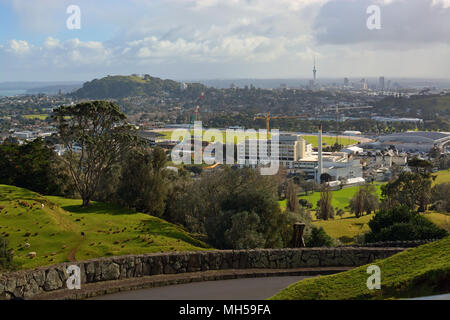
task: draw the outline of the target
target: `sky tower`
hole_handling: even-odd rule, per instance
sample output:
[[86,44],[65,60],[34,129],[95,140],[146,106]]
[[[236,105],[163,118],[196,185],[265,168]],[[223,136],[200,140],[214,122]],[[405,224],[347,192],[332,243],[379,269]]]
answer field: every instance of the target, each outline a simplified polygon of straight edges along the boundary
[[314,55],[314,60],[313,75],[313,80],[315,84],[316,81],[316,71],[317,73],[316,66],[316,60]]

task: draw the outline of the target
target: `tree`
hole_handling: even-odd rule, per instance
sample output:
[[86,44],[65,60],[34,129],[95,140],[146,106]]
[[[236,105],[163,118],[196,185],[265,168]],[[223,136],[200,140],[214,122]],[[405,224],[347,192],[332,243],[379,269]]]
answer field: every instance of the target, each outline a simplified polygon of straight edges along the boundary
[[332,193],[331,189],[328,185],[324,184],[323,183],[320,195],[320,199],[317,203],[316,215],[318,219],[326,220],[335,218],[334,217],[334,209],[331,203],[332,203]]
[[323,227],[318,228],[316,227],[312,227],[311,234],[306,240],[304,244],[308,247],[331,247],[333,244],[333,239],[327,234],[323,228]]
[[356,194],[350,199],[349,203],[349,207],[352,213],[358,218],[363,215],[363,213],[369,214],[373,212],[377,209],[379,205],[378,200],[378,196],[376,192],[376,188],[373,185],[367,184],[360,187]]
[[433,187],[431,191],[431,198],[433,205],[433,209],[438,211],[441,212],[450,212],[450,183],[446,183],[438,184]]
[[6,143],[0,146],[0,183],[12,185],[29,189],[47,195],[61,195],[66,194],[67,181],[68,175],[60,165],[60,159],[52,149],[46,146],[43,140],[39,138],[31,142],[28,142],[21,145]]
[[264,237],[258,232],[258,228],[260,223],[259,215],[253,212],[249,213],[245,211],[231,216],[231,228],[225,231],[225,238],[231,245],[235,249],[241,249],[260,248],[264,247]]
[[435,239],[440,239],[448,235],[448,232],[438,227],[422,215],[418,215],[407,207],[405,206],[401,206],[390,209],[382,209],[378,211],[369,223],[370,230],[365,236],[365,242],[393,241],[418,240]]
[[165,208],[165,202],[167,197],[168,189],[167,171],[165,170],[166,156],[164,152],[161,148],[155,148],[151,154],[145,148],[138,148],[130,152],[124,163],[118,186],[117,195],[121,204],[139,211],[147,213],[160,217],[163,215]]
[[419,212],[424,212],[428,204],[430,204],[431,198],[431,193],[432,177],[430,174],[426,174],[407,172],[402,172],[398,178],[386,184],[381,186],[382,194],[382,206],[386,209],[391,209],[403,204],[412,210],[416,210]]
[[82,199],[82,206],[88,206],[97,189],[100,179],[134,147],[140,143],[134,128],[126,122],[126,117],[115,103],[104,101],[93,101],[67,106],[61,106],[54,111],[54,116],[59,135],[67,151],[63,158],[68,167],[76,188]]
[[299,211],[299,204],[297,196],[297,187],[292,180],[290,180],[287,187],[286,194],[286,206],[289,211],[294,213]]
[[415,157],[408,161],[408,165],[414,173],[419,173],[423,175],[429,173],[431,173],[433,166],[433,164],[429,161]]

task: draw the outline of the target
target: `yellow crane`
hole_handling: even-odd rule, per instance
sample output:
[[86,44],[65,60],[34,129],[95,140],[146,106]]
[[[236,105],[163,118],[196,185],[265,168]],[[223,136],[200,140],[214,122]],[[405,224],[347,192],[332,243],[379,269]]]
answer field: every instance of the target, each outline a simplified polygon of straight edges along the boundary
[[269,137],[270,129],[270,119],[283,119],[302,118],[306,118],[308,117],[304,115],[296,116],[272,116],[271,117],[270,112],[266,112],[265,116],[256,116],[255,115],[254,120],[260,119],[264,119],[266,120],[267,136],[268,137]]

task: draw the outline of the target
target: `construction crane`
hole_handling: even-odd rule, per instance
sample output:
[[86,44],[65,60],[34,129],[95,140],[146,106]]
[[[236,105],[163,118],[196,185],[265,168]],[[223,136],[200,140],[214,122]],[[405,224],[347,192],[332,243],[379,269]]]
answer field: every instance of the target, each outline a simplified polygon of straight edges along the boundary
[[272,116],[271,117],[270,112],[266,112],[265,116],[256,116],[255,115],[254,120],[261,119],[265,119],[266,121],[267,137],[269,137],[270,129],[270,119],[283,119],[302,118],[306,118],[308,117],[304,115],[298,116]]
[[200,108],[200,104],[205,95],[205,94],[203,91],[200,96],[197,100],[196,102],[196,106],[194,110],[193,114],[191,118],[191,126],[193,129],[195,121],[199,120],[198,119],[198,116]]

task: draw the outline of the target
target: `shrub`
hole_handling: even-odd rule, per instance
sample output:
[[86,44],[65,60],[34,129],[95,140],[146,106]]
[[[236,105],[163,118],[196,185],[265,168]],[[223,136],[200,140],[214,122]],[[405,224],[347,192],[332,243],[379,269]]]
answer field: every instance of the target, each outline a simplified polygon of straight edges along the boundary
[[447,231],[440,228],[424,217],[411,211],[411,210],[404,206],[387,210],[380,210],[369,223],[370,231],[365,236],[365,242],[392,241],[418,240],[435,239],[440,239],[448,235]]
[[313,226],[310,236],[306,239],[305,243],[307,247],[329,247],[333,245],[333,239],[327,234],[323,228],[323,227],[318,228]]

